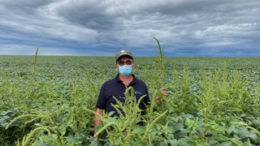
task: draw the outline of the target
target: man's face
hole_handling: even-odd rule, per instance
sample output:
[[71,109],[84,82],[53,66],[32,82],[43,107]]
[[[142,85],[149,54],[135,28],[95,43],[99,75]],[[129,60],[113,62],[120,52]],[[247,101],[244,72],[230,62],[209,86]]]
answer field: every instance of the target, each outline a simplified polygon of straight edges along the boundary
[[125,56],[121,57],[116,63],[116,69],[120,68],[118,67],[120,66],[127,65],[131,65],[133,70],[135,65],[134,62],[134,60],[132,58]]

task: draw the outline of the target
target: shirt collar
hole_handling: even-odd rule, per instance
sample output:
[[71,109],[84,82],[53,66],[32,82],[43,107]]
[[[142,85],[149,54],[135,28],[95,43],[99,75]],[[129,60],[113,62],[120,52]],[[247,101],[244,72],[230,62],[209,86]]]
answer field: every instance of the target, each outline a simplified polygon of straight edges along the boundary
[[[134,79],[130,82],[129,86],[135,84],[137,80],[137,79],[134,74],[132,74],[133,78]],[[118,82],[122,83],[122,82],[119,77],[119,73],[118,73],[115,78],[116,82]]]

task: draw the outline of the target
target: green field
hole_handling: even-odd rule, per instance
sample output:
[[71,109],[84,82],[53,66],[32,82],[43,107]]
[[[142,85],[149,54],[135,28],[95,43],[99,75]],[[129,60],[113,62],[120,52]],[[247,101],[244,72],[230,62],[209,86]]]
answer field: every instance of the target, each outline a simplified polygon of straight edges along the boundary
[[[104,115],[103,124],[100,128],[100,132],[110,126],[116,128],[109,133],[109,138],[104,141],[112,145],[182,145],[221,145],[225,146],[240,145],[260,145],[260,57],[243,58],[229,57],[167,57],[163,58],[155,57],[135,57],[136,67],[134,71],[135,75],[147,84],[151,100],[154,101],[154,97],[160,94],[160,88],[167,88],[169,95],[160,105],[151,104],[147,109],[147,114],[143,117],[135,116],[139,109],[135,107],[136,102],[132,103],[132,95],[126,96],[131,104],[126,104],[124,108],[128,112],[125,117],[121,117],[117,119]],[[0,146],[19,145],[51,146],[66,145],[95,145],[99,142],[93,138],[93,123],[95,106],[101,85],[107,80],[116,76],[115,61],[114,57],[60,56],[38,56],[35,61],[34,56],[0,56]],[[143,126],[136,124],[143,120]]]

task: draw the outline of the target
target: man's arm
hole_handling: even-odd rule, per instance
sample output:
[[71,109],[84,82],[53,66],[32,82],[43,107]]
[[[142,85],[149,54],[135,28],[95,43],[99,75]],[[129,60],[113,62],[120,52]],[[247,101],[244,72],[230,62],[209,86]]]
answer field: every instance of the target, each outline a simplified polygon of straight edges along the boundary
[[[101,124],[101,117],[99,117],[104,115],[103,114],[104,110],[99,108],[97,108],[96,111],[97,114],[95,115],[94,122],[94,135],[96,135],[96,131],[97,133],[96,128],[96,127]],[[98,138],[98,134],[97,136],[94,137],[97,138]],[[100,116],[96,115],[99,114]]]

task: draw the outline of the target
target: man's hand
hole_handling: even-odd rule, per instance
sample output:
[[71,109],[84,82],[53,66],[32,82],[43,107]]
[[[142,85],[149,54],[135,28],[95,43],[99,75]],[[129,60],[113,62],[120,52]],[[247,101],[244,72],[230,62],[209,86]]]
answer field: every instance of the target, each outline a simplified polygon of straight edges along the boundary
[[97,136],[95,136],[97,131],[96,130],[97,126],[101,124],[101,117],[99,116],[103,116],[103,114],[104,110],[102,109],[97,108],[96,111],[96,113],[94,121],[94,134],[95,138],[98,138],[98,134]]
[[[167,98],[168,94],[167,90],[163,88],[161,88],[161,92],[163,95],[165,100]],[[162,98],[160,96],[156,96],[156,104],[160,104],[162,102]]]

